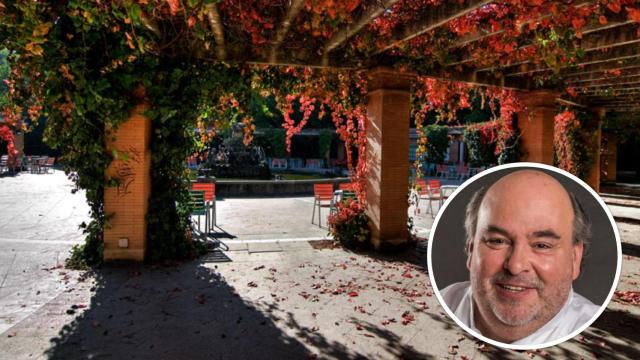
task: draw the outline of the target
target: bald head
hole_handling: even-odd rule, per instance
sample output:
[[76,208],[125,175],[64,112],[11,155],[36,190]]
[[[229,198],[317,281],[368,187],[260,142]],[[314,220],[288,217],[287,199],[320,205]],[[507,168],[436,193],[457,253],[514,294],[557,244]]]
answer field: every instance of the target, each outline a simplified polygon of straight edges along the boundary
[[[511,218],[512,222],[537,223],[541,224],[550,221],[565,221],[572,224],[572,232],[569,236],[573,239],[574,244],[583,243],[586,249],[590,239],[589,221],[582,207],[572,194],[568,193],[562,184],[553,177],[539,170],[521,170],[508,174],[487,188],[482,188],[475,193],[467,207],[465,225],[467,240],[466,249],[475,236],[479,217],[486,213],[486,209],[498,207],[504,209],[504,213],[512,216],[523,212],[514,211],[522,208],[532,210],[524,213],[526,218],[519,219]],[[534,211],[542,209],[545,211]]]

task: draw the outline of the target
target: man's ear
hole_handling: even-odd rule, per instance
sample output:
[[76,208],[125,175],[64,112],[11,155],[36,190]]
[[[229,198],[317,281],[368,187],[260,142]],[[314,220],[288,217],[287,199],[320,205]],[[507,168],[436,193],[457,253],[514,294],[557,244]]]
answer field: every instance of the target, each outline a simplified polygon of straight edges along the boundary
[[474,242],[472,238],[468,241],[467,248],[467,260],[466,265],[469,271],[471,268],[471,263],[473,251],[473,246]]
[[573,245],[573,280],[575,280],[579,277],[580,273],[581,263],[582,258],[584,249],[584,245],[581,241],[577,244]]

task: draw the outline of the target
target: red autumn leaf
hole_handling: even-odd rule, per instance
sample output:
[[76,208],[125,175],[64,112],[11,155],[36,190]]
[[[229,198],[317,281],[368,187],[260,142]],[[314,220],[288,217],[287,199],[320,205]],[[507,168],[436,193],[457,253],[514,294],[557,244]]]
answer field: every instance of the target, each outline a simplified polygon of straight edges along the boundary
[[348,293],[348,296],[351,297],[357,297],[359,295],[358,292],[354,291],[352,291]]
[[403,325],[407,325],[416,319],[415,318],[409,311],[407,311],[402,314],[402,319],[403,317],[402,323]]
[[566,91],[572,98],[575,98],[579,95],[578,94],[574,87],[568,87],[567,86]]
[[615,13],[619,13],[621,9],[621,5],[619,0],[612,0],[607,4],[607,8],[613,12]]
[[640,23],[640,9],[629,7],[624,8],[626,9],[628,14],[628,18],[633,21]]
[[409,270],[406,270],[402,275],[402,277],[407,278],[413,278],[413,277]]
[[586,24],[586,20],[583,18],[576,18],[572,20],[572,25],[575,30],[580,30]]
[[191,16],[188,19],[187,23],[189,28],[192,28],[195,24],[196,20],[195,17]]
[[601,25],[606,25],[608,22],[607,18],[603,15],[599,16],[598,20]]
[[178,0],[167,0],[168,5],[169,3],[170,11],[171,15],[176,15],[180,7],[180,1]]

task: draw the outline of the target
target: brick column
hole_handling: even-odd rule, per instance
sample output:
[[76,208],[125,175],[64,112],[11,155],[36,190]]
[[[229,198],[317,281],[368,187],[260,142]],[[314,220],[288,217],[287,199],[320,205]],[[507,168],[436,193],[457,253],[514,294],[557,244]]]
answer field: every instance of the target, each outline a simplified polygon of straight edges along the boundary
[[107,129],[107,148],[109,152],[116,151],[118,158],[111,163],[106,172],[106,177],[119,179],[119,187],[106,187],[104,196],[105,206],[105,212],[109,218],[110,227],[106,227],[104,231],[104,260],[128,260],[143,261],[145,256],[146,242],[146,216],[150,191],[150,175],[151,155],[149,147],[149,143],[151,128],[150,120],[141,114],[148,106],[142,102],[134,108],[129,118],[114,131]]
[[617,177],[617,138],[615,134],[611,133],[602,133],[602,147],[600,166],[601,180],[608,182],[615,182]]
[[407,220],[408,205],[407,198],[408,189],[409,155],[410,86],[412,78],[386,69],[374,69],[371,74],[367,99],[367,113],[369,120],[367,135],[367,157],[369,173],[367,180],[367,215],[371,218],[372,242],[376,249],[390,248],[407,243],[408,239]]
[[525,161],[534,162],[552,165],[554,150],[553,146],[554,124],[554,118],[556,114],[556,107],[555,100],[558,96],[558,93],[549,91],[532,91],[523,95],[523,102],[526,108],[522,113],[518,114],[518,125],[521,131],[520,148],[523,153],[520,161]]
[[600,157],[602,136],[601,125],[605,115],[605,108],[595,108],[593,111],[596,117],[595,134],[593,134],[592,143],[586,145],[593,151],[594,157],[593,163],[585,180],[585,182],[593,188],[597,192],[599,192],[600,186],[600,172],[601,162]]
[[17,157],[20,158],[24,155],[24,151],[25,135],[23,131],[19,131],[15,133],[15,135],[14,144],[15,148],[18,152]]

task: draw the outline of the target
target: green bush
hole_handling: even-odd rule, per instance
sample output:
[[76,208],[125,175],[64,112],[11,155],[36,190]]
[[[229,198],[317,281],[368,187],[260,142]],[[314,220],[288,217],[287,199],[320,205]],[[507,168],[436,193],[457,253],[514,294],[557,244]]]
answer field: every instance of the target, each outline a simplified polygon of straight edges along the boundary
[[464,141],[467,147],[467,154],[470,166],[474,167],[485,166],[496,163],[497,160],[494,154],[495,150],[495,143],[487,143],[483,138],[480,127],[474,126],[469,126],[464,132]]
[[286,133],[284,129],[266,129],[265,133],[267,140],[271,147],[270,156],[278,158],[283,158],[287,155],[286,148]]
[[319,151],[318,158],[322,159],[327,157],[327,153],[329,152],[333,138],[333,133],[328,130],[324,129],[319,131]]
[[431,125],[425,126],[425,134],[427,139],[426,148],[426,152],[424,155],[424,162],[439,164],[444,162],[444,160],[447,148],[449,146],[448,127],[446,126],[436,125]]

